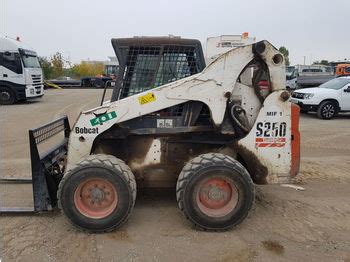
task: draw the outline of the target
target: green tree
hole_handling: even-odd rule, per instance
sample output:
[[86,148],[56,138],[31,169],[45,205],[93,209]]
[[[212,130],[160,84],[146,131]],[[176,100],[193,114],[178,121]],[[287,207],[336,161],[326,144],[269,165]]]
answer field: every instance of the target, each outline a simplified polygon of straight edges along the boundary
[[54,79],[58,77],[63,76],[64,70],[64,63],[63,58],[61,53],[57,52],[51,57],[51,62],[53,69],[52,75]]
[[102,63],[88,63],[84,61],[83,61],[79,64],[77,64],[72,67],[72,72],[75,76],[79,77],[92,76],[100,75],[104,73],[104,64]]
[[279,53],[280,51],[283,55],[285,59],[285,63],[287,67],[288,66],[290,65],[289,56],[289,52],[287,48],[283,46],[282,45],[279,49]]
[[323,65],[329,65],[329,61],[327,60],[321,60],[320,64],[321,63]]
[[320,61],[314,61],[313,64],[324,65],[330,65],[329,61],[327,60],[322,60]]
[[52,65],[50,61],[47,57],[39,57],[39,61],[42,68],[44,77],[45,79],[49,79],[52,78],[53,73],[53,69]]

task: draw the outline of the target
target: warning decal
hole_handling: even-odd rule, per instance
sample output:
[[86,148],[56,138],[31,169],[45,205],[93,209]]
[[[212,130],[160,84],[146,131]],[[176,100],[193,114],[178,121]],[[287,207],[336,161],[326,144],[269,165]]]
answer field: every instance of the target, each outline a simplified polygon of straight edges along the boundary
[[152,93],[148,93],[142,96],[138,97],[139,102],[141,105],[155,101],[156,99],[155,95]]

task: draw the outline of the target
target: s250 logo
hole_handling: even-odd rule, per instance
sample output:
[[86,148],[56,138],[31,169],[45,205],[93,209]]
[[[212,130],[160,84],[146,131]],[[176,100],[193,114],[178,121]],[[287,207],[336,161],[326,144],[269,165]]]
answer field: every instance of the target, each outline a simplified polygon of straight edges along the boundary
[[285,137],[286,135],[286,130],[287,126],[286,122],[258,122],[257,125],[256,137]]
[[257,124],[256,131],[255,146],[258,147],[264,148],[271,147],[284,147],[286,144],[286,136],[287,126],[286,122],[258,122]]

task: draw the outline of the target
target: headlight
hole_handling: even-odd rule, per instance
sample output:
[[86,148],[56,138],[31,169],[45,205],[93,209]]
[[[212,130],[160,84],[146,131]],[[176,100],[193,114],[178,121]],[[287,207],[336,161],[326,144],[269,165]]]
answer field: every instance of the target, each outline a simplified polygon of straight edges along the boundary
[[313,97],[315,95],[313,94],[304,94],[304,99],[309,99]]

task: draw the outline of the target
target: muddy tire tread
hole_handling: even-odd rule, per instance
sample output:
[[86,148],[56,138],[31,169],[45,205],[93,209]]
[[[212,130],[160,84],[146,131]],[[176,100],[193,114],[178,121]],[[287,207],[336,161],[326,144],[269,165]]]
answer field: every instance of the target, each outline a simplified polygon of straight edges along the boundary
[[[123,221],[123,222],[105,230],[93,231],[93,232],[97,233],[104,233],[113,231],[115,228],[119,227],[126,222],[129,218],[135,204],[136,198],[137,193],[136,182],[135,178],[129,167],[125,163],[125,162],[119,159],[112,155],[100,154],[96,154],[94,155],[90,155],[79,162],[75,165],[69,170],[67,172],[63,177],[59,185],[57,193],[58,205],[59,209],[62,209],[61,201],[64,198],[61,198],[62,190],[64,185],[75,172],[78,169],[82,169],[86,167],[90,167],[91,165],[103,167],[107,167],[115,169],[119,171],[123,176],[127,182],[131,189],[132,193],[132,205],[130,209],[128,214]],[[75,224],[71,223],[80,230],[87,232],[92,232],[91,230],[84,229]]]
[[194,222],[189,216],[186,211],[184,207],[184,201],[183,197],[185,189],[191,177],[195,175],[199,169],[210,166],[223,165],[232,168],[239,173],[244,175],[252,188],[253,188],[253,193],[255,196],[254,184],[249,174],[244,167],[238,161],[231,157],[223,154],[217,153],[209,153],[201,155],[194,158],[187,163],[179,175],[176,187],[176,196],[179,208],[186,218],[188,220],[194,225],[196,229],[207,231],[217,231],[217,232],[230,230],[231,229],[245,219],[249,212],[252,206],[254,201],[254,196],[248,211],[245,215],[240,218],[235,224],[228,228],[222,229],[210,228],[204,227]]

